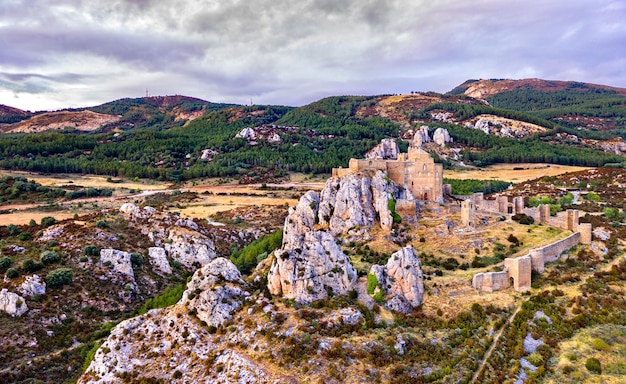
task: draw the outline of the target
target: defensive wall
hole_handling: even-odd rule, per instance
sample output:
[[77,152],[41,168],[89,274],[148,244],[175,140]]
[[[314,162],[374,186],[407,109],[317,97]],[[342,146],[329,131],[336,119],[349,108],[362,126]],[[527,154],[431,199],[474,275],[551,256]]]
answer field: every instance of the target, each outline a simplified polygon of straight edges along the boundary
[[505,289],[512,285],[517,291],[525,291],[531,289],[531,278],[533,270],[539,273],[543,273],[545,263],[557,261],[561,254],[577,245],[580,241],[581,233],[576,232],[563,239],[557,241],[544,247],[532,249],[527,255],[516,258],[506,258],[504,261],[504,270],[496,272],[479,273],[473,276],[472,285],[475,289],[490,292]]

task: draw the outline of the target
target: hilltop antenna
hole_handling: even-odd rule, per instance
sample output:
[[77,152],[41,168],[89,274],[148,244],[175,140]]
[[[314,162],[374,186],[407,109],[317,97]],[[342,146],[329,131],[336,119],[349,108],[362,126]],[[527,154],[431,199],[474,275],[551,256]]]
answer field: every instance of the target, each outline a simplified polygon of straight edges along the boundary
[[147,89],[146,87],[146,98],[149,97],[148,87]]

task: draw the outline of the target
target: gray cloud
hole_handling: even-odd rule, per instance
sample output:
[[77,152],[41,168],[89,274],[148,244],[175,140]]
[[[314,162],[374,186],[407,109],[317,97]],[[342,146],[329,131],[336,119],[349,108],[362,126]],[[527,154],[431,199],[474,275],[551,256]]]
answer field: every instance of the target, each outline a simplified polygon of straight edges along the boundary
[[272,103],[298,105],[329,94],[373,94],[429,90],[444,92],[469,78],[537,77],[595,82],[625,87],[626,6],[623,1],[601,0],[594,2],[575,0],[565,3],[554,0],[528,0],[524,2],[436,0],[302,0],[297,2],[284,0],[231,1],[207,0],[113,0],[105,2],[90,0],[14,0],[0,3],[0,103],[12,105],[14,94],[20,94],[19,107],[35,109],[82,105],[141,95],[146,87],[162,94],[179,93],[218,101]]

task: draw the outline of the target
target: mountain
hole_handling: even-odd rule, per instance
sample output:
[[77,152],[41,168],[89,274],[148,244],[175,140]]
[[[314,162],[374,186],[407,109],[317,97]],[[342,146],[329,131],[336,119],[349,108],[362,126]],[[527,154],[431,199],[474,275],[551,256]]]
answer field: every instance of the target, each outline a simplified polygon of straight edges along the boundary
[[[355,96],[333,96],[299,107],[259,105],[247,106],[214,103],[186,96],[163,96],[117,100],[94,107],[38,114],[13,124],[3,124],[1,129],[12,136],[0,136],[0,168],[47,172],[73,172],[179,181],[207,177],[231,177],[242,183],[261,182],[286,176],[289,172],[328,173],[335,167],[346,167],[350,158],[360,158],[384,138],[395,138],[401,147],[406,147],[417,131],[422,132],[424,147],[446,166],[530,162],[593,166],[622,165],[626,151],[626,89],[580,83],[531,79],[527,80],[469,80],[445,95],[432,92],[397,95]],[[61,132],[42,132],[52,128]],[[432,142],[436,131],[438,144]]]
[[12,107],[0,104],[0,125],[4,123],[4,124],[8,124],[20,121],[29,117],[31,113]]

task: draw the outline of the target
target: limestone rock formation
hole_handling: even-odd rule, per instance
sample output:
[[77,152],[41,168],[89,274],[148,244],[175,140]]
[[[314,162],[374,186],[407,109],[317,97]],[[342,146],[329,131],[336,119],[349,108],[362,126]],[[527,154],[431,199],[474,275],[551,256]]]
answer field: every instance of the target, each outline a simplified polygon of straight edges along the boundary
[[186,267],[191,268],[195,265],[200,266],[207,264],[216,257],[215,248],[213,242],[203,235],[197,232],[184,227],[175,227],[170,229],[167,242],[164,247],[168,254],[172,259],[176,260]]
[[448,143],[452,141],[452,139],[450,136],[448,131],[444,128],[437,128],[434,133],[433,136],[433,142],[443,147]]
[[130,253],[122,251],[108,248],[110,249],[100,249],[100,261],[103,265],[111,267],[115,272],[128,278],[134,280],[134,272],[132,266]]
[[36,274],[31,276],[27,276],[25,280],[18,289],[23,296],[31,297],[37,295],[44,295],[46,292],[46,283]]
[[415,133],[413,140],[412,145],[416,147],[421,147],[423,144],[431,141],[429,135],[429,127],[425,125],[422,125]]
[[211,326],[219,327],[232,318],[231,314],[243,304],[243,299],[250,294],[244,290],[244,282],[239,271],[233,263],[224,258],[217,258],[194,273],[180,302],[186,304],[189,309],[194,309],[198,318]]
[[370,273],[376,276],[379,285],[386,297],[385,307],[396,312],[406,313],[410,313],[412,309],[421,305],[424,292],[423,275],[421,268],[421,264],[413,247],[408,246],[392,254],[387,262],[386,266],[374,265],[371,268]]
[[151,247],[147,249],[150,263],[155,267],[159,274],[169,275],[173,272],[167,258],[165,249],[161,247]]
[[0,311],[3,311],[13,317],[17,316],[18,317],[22,315],[29,310],[25,302],[24,298],[14,293],[10,292],[6,289],[2,289],[0,292]]
[[353,174],[340,178],[333,178],[329,179],[321,193],[319,208],[319,224],[328,225],[330,232],[334,235],[345,233],[351,228],[358,226],[373,226],[378,218],[381,227],[386,230],[391,230],[393,223],[392,215],[388,207],[389,198],[398,190],[394,183],[388,182],[383,171],[378,171],[371,177],[365,174]]
[[400,151],[396,142],[394,139],[386,138],[388,139],[382,139],[381,142],[372,149],[365,154],[365,159],[369,159],[373,160],[377,159],[392,160],[397,160]]
[[257,138],[257,134],[255,130],[252,128],[247,127],[243,129],[235,135],[235,138],[243,138],[247,140],[254,140]]
[[268,275],[268,286],[270,293],[292,299],[299,303],[309,303],[326,298],[329,291],[338,294],[344,294],[353,288],[357,278],[356,272],[352,266],[348,257],[344,254],[332,235],[324,231],[307,231],[301,238],[299,245],[292,243],[290,247],[275,251],[275,257]]

